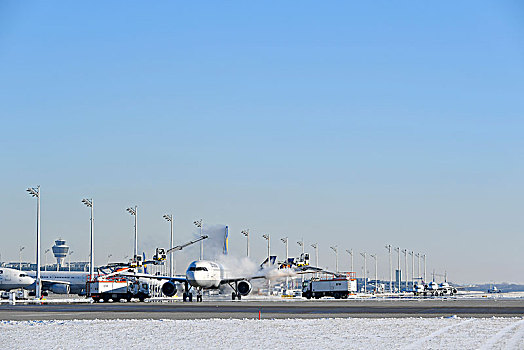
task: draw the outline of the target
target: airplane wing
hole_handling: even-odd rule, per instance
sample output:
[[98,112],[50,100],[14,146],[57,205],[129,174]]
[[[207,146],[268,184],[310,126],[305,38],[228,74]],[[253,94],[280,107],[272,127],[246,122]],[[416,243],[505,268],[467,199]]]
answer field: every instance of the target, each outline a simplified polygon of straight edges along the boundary
[[41,280],[42,284],[42,288],[44,289],[48,289],[52,287],[50,286],[57,284],[70,285],[70,282],[65,281],[53,280],[43,279]]
[[186,282],[187,280],[185,276],[176,276],[172,277],[160,275],[155,275],[143,273],[123,272],[117,274],[120,276],[128,277],[145,278],[161,280],[169,280],[177,282],[182,283]]

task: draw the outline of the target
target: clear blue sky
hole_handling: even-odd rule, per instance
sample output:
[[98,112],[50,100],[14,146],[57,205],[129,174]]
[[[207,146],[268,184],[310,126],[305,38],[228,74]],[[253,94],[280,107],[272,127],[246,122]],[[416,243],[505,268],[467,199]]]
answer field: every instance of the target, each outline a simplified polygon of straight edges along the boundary
[[[188,239],[194,231],[192,221],[202,217],[208,224],[229,224],[231,250],[241,255],[245,244],[239,230],[251,227],[254,254],[261,259],[265,251],[262,233],[320,243],[321,265],[335,267],[331,245],[379,254],[380,274],[386,277],[386,243],[428,254],[428,267],[459,281],[524,281],[524,222],[524,5],[518,1],[477,1],[425,3],[380,1],[369,4],[342,1],[248,2],[107,2],[1,1],[0,6],[0,214],[0,253],[5,260],[18,260],[18,246],[26,246],[25,259],[34,259],[34,201],[23,191],[29,186],[42,185],[42,232],[44,249],[60,236],[68,240],[78,259],[87,257],[89,215],[79,199],[91,195],[96,201],[97,259],[103,263],[109,253],[121,257],[131,253],[132,220],[123,210],[130,205],[139,205],[141,248],[150,252],[157,244],[167,245],[168,228],[161,215],[171,211],[176,217],[177,240]],[[274,238],[274,252],[284,254],[284,246]],[[341,265],[348,263],[347,254],[341,254]],[[292,254],[300,248],[293,243]]]

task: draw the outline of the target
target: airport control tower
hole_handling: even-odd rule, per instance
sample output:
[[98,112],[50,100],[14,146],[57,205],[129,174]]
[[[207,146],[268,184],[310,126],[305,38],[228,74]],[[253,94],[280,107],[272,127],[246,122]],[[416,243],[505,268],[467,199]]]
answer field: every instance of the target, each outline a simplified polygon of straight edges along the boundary
[[61,239],[56,239],[55,244],[52,248],[53,253],[55,257],[57,260],[57,268],[63,265],[64,260],[67,255],[70,247],[65,244],[65,240]]

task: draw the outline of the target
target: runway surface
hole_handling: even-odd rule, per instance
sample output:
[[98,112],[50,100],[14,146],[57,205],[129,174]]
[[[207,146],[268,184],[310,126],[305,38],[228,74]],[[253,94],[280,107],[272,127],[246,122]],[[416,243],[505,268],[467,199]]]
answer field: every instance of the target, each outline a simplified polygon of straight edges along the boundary
[[454,315],[462,317],[524,317],[524,300],[457,300],[349,300],[337,301],[333,300],[317,301],[207,301],[200,303],[166,302],[132,303],[64,304],[50,304],[38,305],[32,304],[0,305],[0,320],[47,320],[58,319],[63,320],[80,319],[192,319],[227,318],[258,318],[259,310],[263,319],[302,318],[336,318],[359,317],[379,318],[388,317],[448,317]]

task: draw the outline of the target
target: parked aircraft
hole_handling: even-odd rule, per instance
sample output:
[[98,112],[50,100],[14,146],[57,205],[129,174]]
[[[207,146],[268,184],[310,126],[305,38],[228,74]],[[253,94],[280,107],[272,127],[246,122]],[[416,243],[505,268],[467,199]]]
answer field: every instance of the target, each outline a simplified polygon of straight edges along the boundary
[[35,280],[31,277],[24,271],[21,271],[9,268],[0,268],[0,290],[9,291],[14,289],[27,288],[34,284]]

